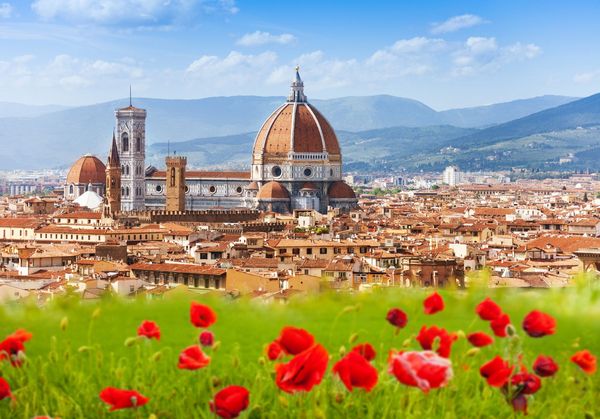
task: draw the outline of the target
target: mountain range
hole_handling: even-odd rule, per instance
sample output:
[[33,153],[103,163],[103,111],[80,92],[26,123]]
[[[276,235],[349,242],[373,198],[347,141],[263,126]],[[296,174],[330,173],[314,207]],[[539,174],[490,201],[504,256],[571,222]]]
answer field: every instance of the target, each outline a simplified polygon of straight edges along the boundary
[[[560,138],[562,130],[568,138],[581,137],[582,131],[591,130],[600,118],[600,95],[582,99],[562,96],[544,96],[485,106],[438,111],[416,100],[384,95],[310,101],[328,118],[338,134],[342,146],[347,167],[368,170],[403,167],[420,169],[439,168],[451,162],[469,168],[496,166],[505,148],[521,139],[550,132]],[[160,165],[168,148],[189,155],[190,165],[198,167],[238,167],[247,166],[254,135],[264,120],[285,99],[281,97],[236,96],[186,100],[149,99],[135,98],[134,105],[148,110],[147,129],[148,161]],[[103,158],[107,152],[114,123],[114,109],[127,105],[128,98],[93,105],[68,108],[47,108],[21,106],[18,112],[0,102],[0,132],[2,169],[67,167],[82,154],[91,153]],[[586,147],[596,147],[593,134],[587,133],[581,147],[574,147],[574,153],[584,151]],[[562,147],[555,147],[555,153],[543,153],[545,158],[557,158],[554,154],[563,152]],[[579,128],[577,135],[568,132]],[[495,147],[493,153],[485,147]]]

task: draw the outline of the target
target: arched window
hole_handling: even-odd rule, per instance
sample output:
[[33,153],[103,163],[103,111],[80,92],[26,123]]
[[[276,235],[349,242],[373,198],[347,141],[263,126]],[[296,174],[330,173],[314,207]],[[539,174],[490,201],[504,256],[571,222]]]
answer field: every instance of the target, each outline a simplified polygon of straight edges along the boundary
[[69,184],[69,194],[72,195],[73,195],[74,191],[74,187],[72,183],[70,186]]
[[125,190],[125,195],[128,196],[130,195],[130,192],[129,187],[126,187]]
[[122,147],[121,151],[124,152],[128,152],[129,150],[129,138],[127,133],[125,131],[122,135],[121,139],[122,143]]
[[125,196],[125,190],[123,186],[121,189],[121,196]]
[[142,147],[141,142],[141,138],[139,137],[137,137],[135,141],[135,150],[136,152],[140,152]]
[[175,186],[175,182],[176,172],[175,168],[172,167],[171,169],[170,180],[170,186],[173,187]]

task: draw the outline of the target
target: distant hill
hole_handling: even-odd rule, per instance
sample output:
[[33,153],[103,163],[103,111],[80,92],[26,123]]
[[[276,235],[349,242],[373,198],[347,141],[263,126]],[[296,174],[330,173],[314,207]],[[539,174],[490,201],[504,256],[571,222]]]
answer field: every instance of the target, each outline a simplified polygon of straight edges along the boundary
[[10,118],[33,117],[52,112],[68,109],[68,106],[54,105],[27,105],[18,103],[6,102],[0,102],[0,118]]
[[[128,98],[92,105],[65,109],[41,108],[36,111],[29,109],[30,116],[22,116],[25,110],[21,111],[21,116],[0,117],[0,142],[3,146],[0,150],[2,169],[67,167],[81,155],[89,153],[104,157],[107,152],[114,123],[114,109],[127,105]],[[544,106],[550,106],[556,101],[567,101],[572,98],[556,97],[537,98],[489,106],[438,112],[420,102],[409,99],[383,95],[378,96],[352,97],[311,101],[330,121],[336,131],[362,132],[400,126],[404,127],[402,147],[409,153],[424,144],[420,140],[421,131],[410,132],[408,128],[436,127],[452,125],[466,127],[472,126],[479,127],[501,122],[514,115],[523,116]],[[256,131],[272,111],[284,101],[283,97],[234,96],[187,100],[147,99],[134,98],[134,105],[148,110],[147,131],[147,143],[181,142],[201,138],[232,136],[230,146],[239,148],[225,149],[227,143],[221,142],[210,152],[233,156],[241,155],[248,138],[243,133]],[[431,128],[442,133],[435,141],[450,140],[456,136],[447,132],[448,128]],[[397,133],[390,136],[382,135],[387,141],[393,141]],[[463,131],[462,136],[471,135],[474,131]],[[197,154],[198,163],[206,161]],[[212,159],[208,159],[205,164],[211,164]]]

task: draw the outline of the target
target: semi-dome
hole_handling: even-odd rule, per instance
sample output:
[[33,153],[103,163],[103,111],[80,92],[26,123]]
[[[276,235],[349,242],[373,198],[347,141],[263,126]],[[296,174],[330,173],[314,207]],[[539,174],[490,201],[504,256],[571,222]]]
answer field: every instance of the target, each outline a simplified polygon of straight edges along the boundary
[[336,181],[331,184],[328,190],[328,195],[330,199],[356,199],[355,193],[351,187],[342,181]]
[[70,169],[67,176],[67,184],[105,184],[106,168],[103,162],[96,157],[89,154],[86,154],[76,161]]
[[303,91],[303,83],[297,71],[296,77],[292,84],[292,91],[287,101],[272,113],[263,124],[256,137],[253,150],[253,155],[255,159],[267,160],[271,157],[278,158],[286,157],[291,153],[328,153],[327,159],[335,161],[340,160],[340,146],[334,130],[329,123],[314,106],[308,103]]
[[265,199],[275,199],[279,200],[284,199],[290,199],[290,195],[287,189],[280,183],[275,181],[270,181],[272,182],[268,182],[261,187],[257,195],[258,200]]

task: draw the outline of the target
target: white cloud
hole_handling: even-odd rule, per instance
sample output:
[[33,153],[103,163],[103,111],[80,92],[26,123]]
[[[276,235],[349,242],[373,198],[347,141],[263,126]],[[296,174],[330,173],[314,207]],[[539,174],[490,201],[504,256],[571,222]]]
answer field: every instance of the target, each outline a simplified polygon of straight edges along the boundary
[[404,39],[396,41],[390,48],[393,51],[397,53],[415,53],[420,52],[426,50],[434,50],[443,48],[446,44],[446,43],[443,39],[439,39],[422,37],[415,37],[408,39]]
[[255,32],[246,34],[237,40],[236,44],[243,46],[255,46],[267,44],[289,44],[296,41],[296,37],[291,34],[287,33],[282,34],[278,35],[274,35],[267,32],[255,31]]
[[11,17],[14,10],[10,3],[3,2],[5,3],[0,3],[0,18],[2,18],[7,19]]
[[190,20],[202,12],[207,13],[221,11],[228,13],[237,13],[237,8],[233,0],[98,0],[35,0],[31,7],[38,16],[45,20],[54,20],[59,19],[75,22],[113,25],[122,24],[137,24],[145,26],[164,26],[181,19]]
[[465,15],[454,16],[443,22],[439,23],[432,24],[431,33],[436,34],[440,34],[458,31],[458,30],[471,27],[480,25],[487,22],[480,17],[476,15],[470,14],[463,14]]
[[583,84],[587,83],[594,82],[599,79],[600,79],[600,70],[596,70],[598,71],[592,71],[574,74],[576,75],[572,79],[577,83]]
[[217,56],[207,55],[202,56],[191,63],[187,68],[185,72],[189,79],[194,80],[198,80],[218,86],[229,86],[234,85],[238,86],[250,83],[261,83],[265,74],[276,65],[278,57],[274,52],[268,51],[255,55],[250,54],[246,55],[236,51],[231,51],[228,55],[222,58]]

